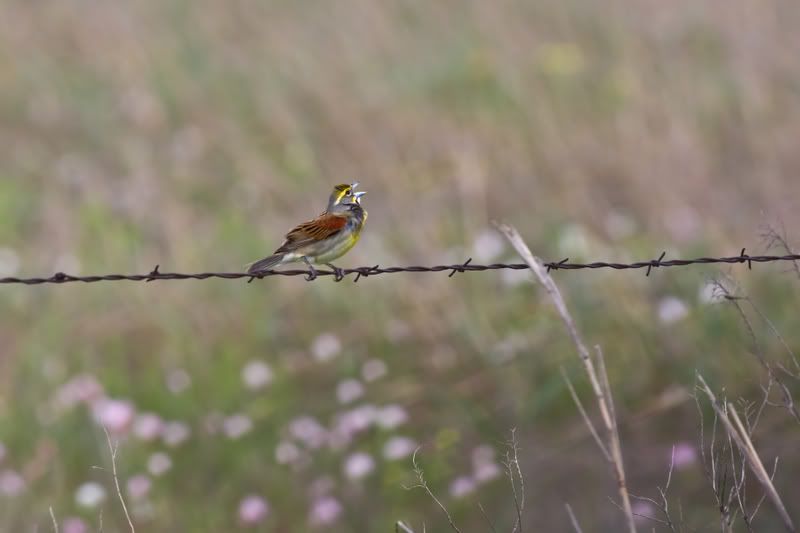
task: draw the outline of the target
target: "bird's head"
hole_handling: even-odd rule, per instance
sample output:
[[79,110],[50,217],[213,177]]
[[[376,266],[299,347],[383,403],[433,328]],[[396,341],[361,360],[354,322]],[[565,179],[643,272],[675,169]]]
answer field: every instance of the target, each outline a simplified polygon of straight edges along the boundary
[[361,197],[367,193],[364,191],[356,192],[355,189],[359,186],[358,181],[351,184],[341,184],[335,186],[330,196],[328,204],[328,211],[332,211],[337,209],[348,208],[352,205],[359,205],[361,201]]

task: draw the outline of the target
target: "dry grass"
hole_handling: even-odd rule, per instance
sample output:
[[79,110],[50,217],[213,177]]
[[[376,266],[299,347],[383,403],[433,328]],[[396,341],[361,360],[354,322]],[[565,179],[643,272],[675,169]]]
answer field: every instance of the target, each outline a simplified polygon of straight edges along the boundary
[[628,531],[635,533],[636,531],[626,480],[616,415],[602,352],[599,346],[596,346],[597,367],[578,331],[574,321],[558,288],[539,259],[534,256],[515,228],[499,223],[498,227],[514,247],[524,261],[528,264],[556,307],[577,350],[591,384],[606,432],[606,441],[602,442],[579,400],[573,386],[568,382],[568,386],[585,421],[607,461],[612,466]]
[[[743,456],[776,509],[787,531],[792,532],[796,531],[792,520],[785,506],[772,481],[772,477],[767,472],[750,438],[750,431],[746,429],[733,404],[729,402],[722,404],[716,397],[701,375],[697,374],[702,391],[710,400],[717,417],[722,423],[727,433],[736,445]],[[742,485],[735,485],[734,492],[737,498],[741,498],[743,490]],[[745,519],[749,521],[753,518],[755,510],[749,517],[743,508]]]
[[[358,179],[368,192],[369,222],[361,242],[339,265],[432,263],[510,259],[513,252],[489,232],[490,219],[506,219],[546,259],[617,259],[734,254],[744,246],[753,253],[763,211],[798,228],[800,85],[800,4],[794,0],[730,0],[723,11],[711,0],[614,0],[595,5],[577,0],[376,3],[360,0],[273,3],[148,0],[116,4],[9,0],[0,21],[0,267],[24,276],[65,272],[147,271],[158,263],[164,271],[234,270],[274,249],[289,226],[318,212],[332,183]],[[149,520],[130,508],[138,529],[152,531],[231,530],[243,494],[258,493],[272,505],[265,528],[306,531],[313,482],[329,475],[344,511],[330,530],[382,529],[397,515],[420,523],[420,501],[397,487],[404,468],[379,458],[387,438],[397,433],[434,446],[426,465],[427,480],[459,524],[484,524],[487,515],[498,531],[510,531],[516,521],[558,531],[570,526],[618,524],[619,511],[605,502],[608,475],[558,373],[577,359],[551,308],[499,273],[476,276],[397,276],[346,283],[184,284],[97,287],[3,288],[0,294],[0,439],[8,450],[0,475],[18,473],[26,488],[14,498],[0,499],[0,530],[48,529],[50,503],[62,520],[79,513],[72,496],[107,443],[87,438],[96,422],[84,404],[60,411],[52,406],[65,383],[84,373],[96,378],[106,395],[192,428],[191,438],[179,448],[133,439],[118,472],[121,486],[157,452],[170,454],[173,469],[151,480],[159,501]],[[606,272],[554,273],[583,335],[603,346],[620,411],[617,423],[599,363],[588,344],[579,363],[598,375],[588,383],[575,380],[575,396],[599,401],[598,439],[612,458],[625,435],[625,460],[631,488],[661,484],[669,449],[695,437],[694,414],[685,401],[661,404],[665,392],[690,385],[697,368],[735,396],[759,394],[764,367],[742,347],[740,320],[696,297],[708,272],[693,270],[643,276]],[[358,435],[347,450],[302,450],[308,468],[277,464],[273,454],[296,417],[313,416],[327,426],[356,404],[403,405],[410,421],[393,433],[379,428]],[[489,443],[518,426],[528,507],[518,514],[505,482],[481,487],[481,507],[446,495],[447,484],[466,469],[471,448]],[[767,335],[761,344],[769,362],[784,344],[797,353],[795,277],[767,267],[742,274],[741,283],[783,338]],[[757,444],[783,458],[774,483],[780,492],[798,470],[797,460],[785,451],[798,428],[766,404]],[[697,469],[676,470],[672,487],[685,501],[687,524],[708,524],[716,505]],[[367,359],[383,360],[389,372],[352,405],[335,401],[338,383],[358,378]],[[375,473],[356,483],[343,478],[341,462],[355,448],[379,459]],[[274,381],[258,393],[243,387],[241,371],[252,358],[270,363]],[[215,419],[234,415],[249,416],[254,428],[239,440],[205,432]],[[315,341],[335,333],[340,344],[339,358],[321,364],[312,355]],[[670,323],[659,318],[660,305],[672,297],[683,303],[688,314]],[[191,377],[191,385],[178,394],[165,385],[176,370]],[[106,528],[129,529],[123,513],[105,512]],[[766,243],[791,249],[792,231]],[[438,513],[428,525],[438,531],[450,526]],[[773,367],[795,396],[797,383]]]
[[108,446],[112,468],[112,476],[117,496],[123,510],[124,515],[131,532],[131,533],[135,533],[135,528],[120,487],[119,477],[117,473],[117,460],[118,444],[112,444],[112,440],[107,428],[103,427]]

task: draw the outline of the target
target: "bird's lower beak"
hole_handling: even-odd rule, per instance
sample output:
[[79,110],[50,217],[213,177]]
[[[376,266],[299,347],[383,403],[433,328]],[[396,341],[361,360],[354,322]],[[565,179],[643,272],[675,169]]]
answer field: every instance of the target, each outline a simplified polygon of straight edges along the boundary
[[356,202],[360,202],[361,197],[366,194],[366,191],[362,191],[358,192],[355,192],[354,195]]

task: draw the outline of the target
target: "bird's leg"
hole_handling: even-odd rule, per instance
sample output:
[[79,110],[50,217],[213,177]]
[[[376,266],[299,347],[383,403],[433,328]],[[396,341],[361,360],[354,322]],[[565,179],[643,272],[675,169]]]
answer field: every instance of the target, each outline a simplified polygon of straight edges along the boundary
[[335,281],[339,282],[340,280],[341,282],[344,277],[344,272],[342,268],[337,267],[331,263],[326,263],[326,267],[327,266],[333,270],[335,278]]
[[303,256],[302,259],[308,267],[309,269],[309,273],[306,278],[307,281],[312,281],[316,279],[317,277],[317,271],[316,271],[311,263],[306,256]]

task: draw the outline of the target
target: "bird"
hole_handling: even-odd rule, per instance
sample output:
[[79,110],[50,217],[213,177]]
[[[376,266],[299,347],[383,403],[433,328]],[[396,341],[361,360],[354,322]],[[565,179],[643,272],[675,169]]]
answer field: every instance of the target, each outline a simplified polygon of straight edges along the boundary
[[286,234],[284,242],[269,256],[248,265],[247,274],[260,274],[282,264],[303,261],[309,268],[309,279],[313,279],[317,275],[312,263],[324,264],[332,269],[337,280],[341,280],[343,276],[342,270],[331,263],[348,252],[358,241],[368,215],[367,211],[361,206],[361,197],[367,193],[363,191],[356,192],[359,182],[336,185],[330,195],[326,209],[317,217],[296,226]]

